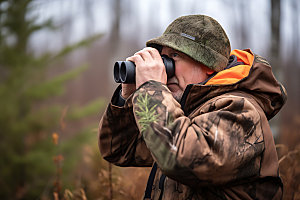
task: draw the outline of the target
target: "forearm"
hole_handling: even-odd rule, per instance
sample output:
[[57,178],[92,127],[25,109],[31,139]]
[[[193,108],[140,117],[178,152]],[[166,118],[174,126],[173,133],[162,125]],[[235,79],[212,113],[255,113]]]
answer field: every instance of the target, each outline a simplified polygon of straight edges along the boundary
[[183,127],[176,127],[175,121],[179,118],[188,119],[184,115],[182,110],[179,104],[172,96],[172,95],[166,86],[158,82],[154,81],[149,81],[142,85],[142,87],[138,89],[133,98],[133,108],[136,121],[140,131],[145,141],[147,146],[153,155],[158,165],[163,171],[167,171],[172,168],[176,168],[175,165],[177,165],[176,158],[176,154],[177,148],[174,144],[179,132]]

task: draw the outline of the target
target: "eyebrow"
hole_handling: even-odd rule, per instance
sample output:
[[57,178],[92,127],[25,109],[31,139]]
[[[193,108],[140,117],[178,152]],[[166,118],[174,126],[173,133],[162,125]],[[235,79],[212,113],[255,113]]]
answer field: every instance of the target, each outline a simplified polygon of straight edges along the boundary
[[187,55],[185,54],[184,53],[174,49],[173,48],[171,52],[175,52],[176,53],[180,55],[178,56],[184,57]]
[[170,48],[170,52],[167,53],[174,53],[183,54],[181,52],[174,49]]
[[181,56],[185,55],[185,54],[179,51],[172,48],[168,47],[167,54],[174,53],[176,53],[180,55]]

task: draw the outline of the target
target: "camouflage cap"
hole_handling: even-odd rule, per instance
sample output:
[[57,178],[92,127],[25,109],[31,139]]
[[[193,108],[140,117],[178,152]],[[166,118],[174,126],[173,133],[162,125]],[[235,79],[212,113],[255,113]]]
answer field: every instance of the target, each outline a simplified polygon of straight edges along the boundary
[[231,49],[229,40],[225,32],[220,24],[214,19],[208,16],[202,15],[189,15],[180,17],[175,20],[169,25],[165,31],[162,36],[147,41],[146,45],[152,47],[162,46],[166,46],[187,54],[188,56],[214,70],[215,71],[219,71],[223,70],[226,66],[228,62],[230,54]]

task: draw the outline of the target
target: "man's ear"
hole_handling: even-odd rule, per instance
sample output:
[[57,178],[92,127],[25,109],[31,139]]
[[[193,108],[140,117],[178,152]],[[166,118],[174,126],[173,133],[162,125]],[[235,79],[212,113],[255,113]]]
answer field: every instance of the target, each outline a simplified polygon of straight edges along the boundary
[[208,76],[212,75],[215,71],[207,67],[206,73]]

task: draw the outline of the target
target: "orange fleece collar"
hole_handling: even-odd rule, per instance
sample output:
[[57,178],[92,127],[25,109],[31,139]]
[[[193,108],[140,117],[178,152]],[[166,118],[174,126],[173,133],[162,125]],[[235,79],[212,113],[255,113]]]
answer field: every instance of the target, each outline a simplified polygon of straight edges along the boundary
[[225,70],[221,71],[208,81],[205,85],[226,85],[233,84],[248,76],[254,60],[254,56],[250,49],[244,50],[237,50],[237,49],[232,51],[230,55],[234,55],[237,56],[237,60],[246,64],[242,65],[238,65]]

